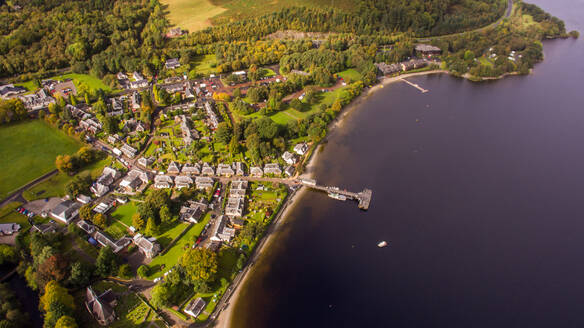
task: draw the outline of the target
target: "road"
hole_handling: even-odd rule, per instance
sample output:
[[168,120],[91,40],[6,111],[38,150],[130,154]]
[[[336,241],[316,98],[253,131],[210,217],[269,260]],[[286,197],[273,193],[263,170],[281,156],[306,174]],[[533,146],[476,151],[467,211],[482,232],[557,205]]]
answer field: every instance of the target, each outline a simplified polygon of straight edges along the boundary
[[2,207],[11,202],[19,199],[20,198],[23,191],[49,178],[58,173],[56,169],[52,171],[47,173],[42,176],[35,179],[31,181],[25,185],[12,192],[4,199],[0,202],[0,207]]

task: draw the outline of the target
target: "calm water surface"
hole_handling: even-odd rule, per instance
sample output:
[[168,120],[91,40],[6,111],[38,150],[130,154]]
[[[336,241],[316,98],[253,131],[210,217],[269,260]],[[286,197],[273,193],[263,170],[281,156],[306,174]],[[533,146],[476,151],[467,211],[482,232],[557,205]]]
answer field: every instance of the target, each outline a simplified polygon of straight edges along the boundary
[[[584,41],[571,39],[545,42],[545,61],[528,77],[512,77],[492,83],[473,83],[444,75],[410,78],[431,92],[424,94],[403,83],[394,84],[372,95],[362,107],[351,113],[343,128],[334,132],[319,159],[315,174],[319,182],[357,191],[367,186],[375,192],[369,212],[360,212],[354,202],[343,203],[314,192],[308,192],[292,213],[276,243],[255,266],[235,308],[234,327],[584,327],[584,317],[584,175]],[[583,31],[584,2],[580,0],[536,0],[538,5],[565,20],[568,28]],[[381,240],[390,241],[390,247],[380,249],[375,246]]]

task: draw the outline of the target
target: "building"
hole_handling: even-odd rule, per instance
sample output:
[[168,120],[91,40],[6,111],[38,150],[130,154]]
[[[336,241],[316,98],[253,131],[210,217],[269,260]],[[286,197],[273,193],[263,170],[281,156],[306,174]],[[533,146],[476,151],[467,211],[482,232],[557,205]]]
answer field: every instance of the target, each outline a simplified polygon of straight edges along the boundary
[[48,108],[49,104],[56,103],[56,100],[48,95],[44,89],[42,89],[37,92],[33,94],[19,96],[25,107],[29,111],[39,110],[41,109]]
[[124,143],[120,149],[124,155],[130,158],[134,158],[136,155],[138,151],[138,150],[133,147],[129,145]]
[[120,187],[125,188],[127,191],[132,192],[141,188],[148,184],[150,182],[150,178],[149,174],[141,170],[137,169],[132,169],[120,183]]
[[140,157],[137,162],[138,162],[138,164],[144,167],[148,167],[149,166],[153,163],[154,163],[154,158],[150,157],[146,158],[144,157]]
[[139,110],[141,107],[141,98],[139,93],[137,92],[133,92],[130,99],[131,101],[131,107],[133,111]]
[[102,123],[97,120],[93,118],[88,118],[90,119],[86,119],[79,122],[79,127],[83,128],[82,129],[95,135],[96,134],[100,131],[102,130]]
[[119,136],[116,134],[112,135],[108,135],[107,139],[108,143],[112,144],[110,145],[115,145],[118,141],[119,143]]
[[216,174],[220,176],[224,176],[229,177],[235,175],[235,171],[232,169],[230,165],[226,164],[218,164],[216,172]]
[[175,184],[176,188],[180,189],[185,188],[189,188],[193,183],[192,177],[183,175],[181,176],[177,176],[175,179]]
[[180,172],[180,165],[173,161],[171,161],[167,169],[167,173],[172,174],[179,174]]
[[146,257],[150,259],[156,256],[160,252],[161,248],[154,237],[148,238],[145,237],[140,234],[136,234],[133,239],[134,243]]
[[93,235],[94,239],[101,245],[104,247],[110,247],[114,253],[118,253],[120,251],[125,247],[131,243],[131,239],[127,237],[123,237],[116,241],[112,240],[108,235],[103,232],[96,229],[95,233]]
[[134,80],[138,81],[140,80],[144,80],[144,78],[139,72],[135,71],[132,74],[132,75],[134,79]]
[[268,163],[270,164],[265,164],[263,173],[266,174],[281,175],[282,173],[282,172],[278,164],[276,163]]
[[79,220],[81,221],[77,222],[77,226],[82,230],[86,232],[86,233],[90,235],[94,233],[96,229],[90,222],[83,220]]
[[235,172],[237,176],[244,176],[245,174],[245,164],[241,162],[235,162],[233,165],[235,169]]
[[213,188],[214,182],[212,178],[208,177],[196,177],[195,180],[195,184],[197,189],[208,189]]
[[297,159],[295,155],[287,151],[282,155],[282,157],[286,163],[290,165],[294,165],[297,161]]
[[178,58],[170,58],[172,59],[168,59],[165,63],[165,68],[168,70],[176,69],[176,68],[180,67],[180,63]]
[[301,156],[305,155],[309,148],[309,147],[307,143],[300,143],[295,145],[294,150],[295,153]]
[[82,204],[87,204],[91,202],[92,198],[86,195],[80,194],[76,197],[76,200]]
[[0,224],[0,236],[4,236],[11,235],[18,232],[21,228],[20,224],[14,223],[6,223],[4,224]]
[[202,201],[198,202],[192,201],[188,203],[188,206],[183,206],[180,211],[180,219],[186,222],[199,223],[203,214],[207,211],[208,205]]
[[199,175],[201,170],[200,164],[196,163],[192,165],[190,164],[186,164],[182,167],[181,172],[182,174],[191,175]]
[[8,99],[18,95],[22,93],[29,91],[25,88],[20,86],[15,86],[12,84],[8,84],[0,86],[0,97],[4,99]]
[[203,164],[201,173],[204,175],[210,176],[214,176],[215,175],[215,171],[214,168],[207,163],[206,162],[204,163]]
[[115,319],[115,315],[114,308],[117,303],[114,295],[111,289],[109,289],[100,295],[97,295],[89,285],[86,291],[86,300],[85,305],[88,311],[101,326],[106,326],[112,323]]
[[227,227],[226,223],[227,223],[225,216],[220,216],[217,221],[214,227],[212,234],[211,240],[214,241],[229,242],[235,235],[235,229]]
[[205,102],[204,106],[207,114],[208,122],[209,127],[213,130],[217,129],[219,123],[218,118],[213,109],[211,104],[209,102]]
[[187,32],[183,30],[179,27],[171,29],[166,33],[166,37],[169,38],[179,37],[187,33]]
[[114,169],[110,167],[104,167],[102,174],[92,185],[89,190],[97,196],[97,197],[101,197],[105,195],[110,190],[110,186],[114,183],[114,181],[121,177],[121,173]]
[[104,201],[102,202],[101,202],[96,206],[93,209],[93,211],[100,214],[104,214],[108,212],[113,206],[113,203],[110,201]]
[[233,217],[231,218],[230,219],[231,225],[236,229],[242,229],[244,225],[245,221],[242,219]]
[[42,234],[51,233],[55,233],[56,231],[57,230],[55,225],[51,224],[33,224],[30,230],[38,232]]
[[173,180],[171,176],[165,175],[156,175],[154,178],[154,187],[158,189],[167,189],[172,187],[173,185]]
[[230,217],[241,217],[243,214],[244,206],[244,202],[246,191],[248,185],[248,181],[244,180],[236,180],[231,183],[230,192],[226,203],[225,210],[225,214]]
[[65,200],[57,205],[50,213],[50,216],[66,224],[68,224],[78,215],[81,204],[78,203],[71,200]]
[[284,173],[289,177],[292,177],[294,174],[295,170],[293,166],[290,165],[288,166],[284,169]]
[[206,306],[206,302],[201,298],[199,297],[194,300],[193,300],[187,305],[183,311],[188,314],[194,318],[197,318],[204,309]]
[[250,176],[255,177],[262,177],[264,172],[263,171],[261,167],[250,167]]
[[437,55],[442,53],[442,50],[438,47],[430,45],[424,44],[419,44],[415,46],[415,51],[424,55]]

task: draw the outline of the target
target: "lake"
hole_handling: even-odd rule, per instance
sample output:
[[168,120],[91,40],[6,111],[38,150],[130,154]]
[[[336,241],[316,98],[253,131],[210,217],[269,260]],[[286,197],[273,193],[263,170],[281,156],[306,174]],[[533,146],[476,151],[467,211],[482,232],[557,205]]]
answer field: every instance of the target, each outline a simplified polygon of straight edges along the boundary
[[[314,174],[320,184],[333,185],[355,191],[368,187],[374,191],[371,207],[367,212],[360,211],[354,202],[341,202],[316,192],[307,192],[291,213],[277,239],[254,266],[234,310],[233,327],[584,327],[584,301],[584,260],[584,173],[584,40],[567,39],[544,42],[545,60],[528,76],[508,77],[496,82],[475,83],[445,75],[422,76],[408,79],[431,91],[424,94],[404,83],[395,83],[371,95],[361,106],[350,113],[342,128],[334,130],[318,159]],[[564,20],[568,29],[584,30],[584,2],[580,0],[531,1]],[[387,240],[390,247],[377,248],[377,242]]]

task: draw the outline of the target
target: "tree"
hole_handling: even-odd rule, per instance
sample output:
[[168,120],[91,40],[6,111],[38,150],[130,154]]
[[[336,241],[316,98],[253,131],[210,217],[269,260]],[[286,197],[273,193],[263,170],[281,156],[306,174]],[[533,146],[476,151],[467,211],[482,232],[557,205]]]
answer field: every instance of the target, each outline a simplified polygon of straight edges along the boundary
[[159,213],[161,221],[161,222],[166,223],[171,223],[173,218],[168,207],[168,206],[165,205],[161,207]]
[[226,144],[229,142],[232,136],[232,130],[228,123],[226,122],[220,122],[218,126],[217,130],[215,134],[215,139],[219,142]]
[[124,279],[130,279],[134,276],[130,267],[128,264],[122,264],[119,268],[118,272],[118,276]]
[[101,276],[106,277],[104,276],[109,276],[117,272],[118,268],[118,258],[116,254],[112,250],[109,246],[101,248],[98,256],[96,260],[96,273]]
[[42,286],[47,282],[53,280],[59,282],[63,281],[69,272],[68,271],[68,262],[63,256],[59,254],[55,254],[43,261],[40,265],[37,272],[37,285]]
[[215,279],[218,267],[217,254],[208,249],[204,248],[196,248],[194,249],[190,248],[180,258],[179,262],[185,269],[187,275],[191,281],[198,281],[211,282]]
[[84,164],[88,164],[94,161],[96,156],[96,154],[94,150],[89,146],[85,146],[80,148],[77,152],[77,156]]
[[146,226],[144,233],[147,235],[152,236],[154,236],[158,234],[158,227],[156,224],[156,223],[152,217],[150,218],[148,218]]
[[91,277],[93,271],[91,267],[82,262],[78,261],[71,265],[71,268],[69,280],[69,284],[74,285],[72,286],[80,287],[84,286],[88,284]]
[[85,176],[77,175],[66,185],[65,189],[68,195],[69,195],[73,198],[75,198],[80,194],[86,192],[89,188],[91,184],[91,180],[90,176]]
[[149,276],[150,272],[150,268],[146,265],[141,265],[137,270],[137,274],[142,278]]
[[140,214],[140,213],[137,212],[133,214],[132,219],[132,225],[137,229],[141,229],[143,228],[145,223]]
[[92,217],[93,217],[92,206],[89,202],[88,204],[83,205],[79,210],[79,216],[84,220],[91,221]]
[[152,289],[152,296],[151,301],[153,305],[159,308],[167,306],[171,304],[172,293],[170,287],[168,283],[164,283],[158,284]]
[[13,263],[17,262],[17,255],[14,247],[7,245],[2,245],[4,244],[0,245],[0,266],[5,265],[3,264]]
[[101,213],[96,213],[93,217],[92,222],[99,227],[100,227],[104,230],[107,226],[107,219],[105,215]]
[[299,99],[295,98],[290,101],[290,107],[296,110],[301,111],[303,110],[303,105],[301,101]]
[[60,303],[70,309],[75,309],[75,305],[73,296],[71,296],[65,288],[61,286],[55,281],[51,281],[46,284],[44,293],[40,299],[40,305],[44,312],[49,312],[51,305],[56,303]]
[[57,155],[55,163],[56,167],[59,171],[63,173],[70,174],[72,173],[74,169],[74,165],[72,157],[69,155]]
[[74,318],[73,318],[69,316],[61,316],[57,322],[55,326],[55,328],[78,328],[78,326]]

